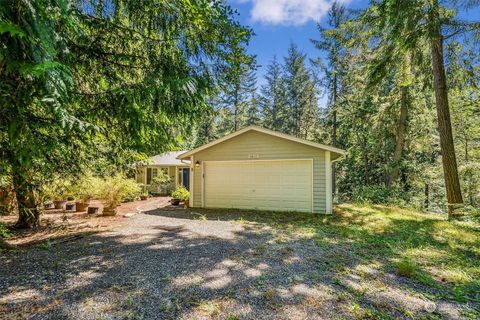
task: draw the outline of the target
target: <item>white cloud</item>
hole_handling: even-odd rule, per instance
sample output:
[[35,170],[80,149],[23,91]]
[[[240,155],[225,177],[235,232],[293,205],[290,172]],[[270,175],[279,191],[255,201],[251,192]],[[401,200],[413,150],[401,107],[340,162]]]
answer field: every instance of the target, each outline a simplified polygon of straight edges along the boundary
[[[309,21],[318,21],[326,15],[334,0],[240,0],[240,2],[248,2],[252,3],[252,8],[250,12],[250,17],[253,22],[276,25],[280,24],[287,25],[302,25]],[[348,0],[338,1],[341,2],[348,2]]]

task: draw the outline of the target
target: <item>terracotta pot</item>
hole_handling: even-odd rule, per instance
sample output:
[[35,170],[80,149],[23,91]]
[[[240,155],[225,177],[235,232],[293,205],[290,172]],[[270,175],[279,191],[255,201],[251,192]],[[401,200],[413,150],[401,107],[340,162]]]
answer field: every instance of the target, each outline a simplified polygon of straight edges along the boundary
[[141,195],[143,196],[140,196],[140,197],[141,200],[145,200],[149,197],[147,196]]
[[44,209],[49,210],[49,209],[53,209],[55,208],[54,203],[49,202],[44,204]]
[[117,207],[113,207],[109,206],[110,207],[104,207],[103,210],[103,215],[106,216],[115,216],[117,213]]
[[99,207],[88,207],[87,212],[89,214],[97,214],[99,209]]
[[78,202],[74,203],[76,204],[76,211],[79,212],[87,211],[87,209],[89,206],[89,202]]
[[172,198],[170,201],[172,205],[179,205],[180,203],[180,199]]
[[188,208],[189,206],[189,199],[185,199],[187,200],[184,200],[184,206]]
[[65,209],[65,207],[67,203],[67,201],[63,200],[55,200],[57,201],[53,201],[55,208],[56,209]]

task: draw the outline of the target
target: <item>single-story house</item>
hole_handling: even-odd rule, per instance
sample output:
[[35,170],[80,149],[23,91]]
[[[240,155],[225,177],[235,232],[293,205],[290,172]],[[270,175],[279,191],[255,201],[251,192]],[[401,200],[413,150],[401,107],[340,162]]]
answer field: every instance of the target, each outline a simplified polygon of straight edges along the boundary
[[325,213],[332,214],[332,178],[331,169],[332,163],[341,159],[347,153],[343,150],[255,126],[250,126],[189,151],[176,155],[179,161],[189,162],[190,166],[189,186],[190,192],[190,205],[194,207],[217,208],[231,208]]
[[177,159],[180,154],[183,154],[187,151],[183,150],[184,151],[176,151],[168,152],[154,156],[146,161],[142,162],[136,164],[136,181],[146,186],[147,190],[154,192],[163,193],[158,186],[154,184],[154,178],[158,176],[159,172],[163,172],[169,176],[172,184],[172,189],[182,185],[189,189],[190,189],[190,163],[191,162]]

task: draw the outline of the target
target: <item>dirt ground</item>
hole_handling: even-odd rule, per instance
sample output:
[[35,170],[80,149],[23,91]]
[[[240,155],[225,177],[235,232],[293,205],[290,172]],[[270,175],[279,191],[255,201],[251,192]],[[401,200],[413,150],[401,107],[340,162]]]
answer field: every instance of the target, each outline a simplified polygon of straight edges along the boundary
[[[153,197],[146,200],[123,203],[119,208],[116,216],[102,216],[103,205],[100,201],[92,200],[92,206],[100,207],[97,214],[88,214],[85,212],[69,212],[62,210],[53,209],[43,211],[41,218],[41,226],[33,230],[14,230],[13,235],[4,240],[7,244],[16,247],[24,247],[33,245],[47,241],[65,241],[94,233],[110,230],[126,219],[125,215],[137,214],[142,211],[155,209],[166,205],[169,201],[169,197]],[[9,226],[13,226],[17,220],[16,216],[11,215],[9,216],[0,216],[0,221]]]

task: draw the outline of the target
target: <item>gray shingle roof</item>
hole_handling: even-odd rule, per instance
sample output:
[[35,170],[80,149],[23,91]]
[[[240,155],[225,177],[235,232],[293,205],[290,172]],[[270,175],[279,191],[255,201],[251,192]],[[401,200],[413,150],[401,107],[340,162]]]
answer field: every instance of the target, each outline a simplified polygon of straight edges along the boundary
[[176,151],[166,152],[152,157],[145,162],[149,165],[177,165],[182,166],[180,165],[185,165],[187,164],[178,159],[176,159],[177,156],[183,153],[187,152],[187,150],[183,150],[181,151]]

